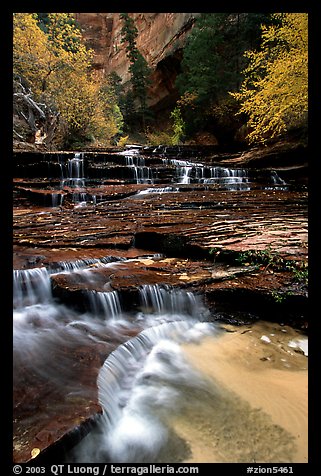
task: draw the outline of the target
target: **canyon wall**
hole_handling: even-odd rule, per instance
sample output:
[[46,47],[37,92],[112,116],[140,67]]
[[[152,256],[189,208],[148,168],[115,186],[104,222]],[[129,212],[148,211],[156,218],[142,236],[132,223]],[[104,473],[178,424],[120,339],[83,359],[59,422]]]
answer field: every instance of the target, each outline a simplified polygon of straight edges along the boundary
[[[183,47],[187,37],[193,27],[195,20],[199,13],[128,13],[134,20],[138,33],[136,43],[139,50],[145,58],[152,71],[152,82],[149,92],[149,106],[159,112],[173,105],[178,96],[175,86],[175,80],[180,68]],[[129,65],[125,48],[121,41],[121,29],[123,25],[118,13],[74,13],[80,26],[87,45],[95,51],[94,67],[101,74],[107,74],[114,71],[122,78],[124,84],[129,81],[130,77],[128,69]]]

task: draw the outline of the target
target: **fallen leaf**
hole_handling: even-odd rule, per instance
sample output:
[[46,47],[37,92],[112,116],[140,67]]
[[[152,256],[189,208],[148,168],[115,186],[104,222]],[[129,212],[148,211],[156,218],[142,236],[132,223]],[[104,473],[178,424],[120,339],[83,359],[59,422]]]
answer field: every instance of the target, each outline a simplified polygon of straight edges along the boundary
[[40,449],[38,448],[33,448],[31,451],[31,455],[32,459],[36,457],[40,454]]

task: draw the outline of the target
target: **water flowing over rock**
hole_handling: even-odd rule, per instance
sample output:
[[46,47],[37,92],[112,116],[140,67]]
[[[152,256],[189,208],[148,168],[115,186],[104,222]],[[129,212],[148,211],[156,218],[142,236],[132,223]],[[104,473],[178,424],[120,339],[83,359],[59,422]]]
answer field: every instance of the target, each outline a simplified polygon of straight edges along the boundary
[[95,433],[89,436],[74,450],[73,455],[76,461],[111,461],[120,463],[149,462],[157,461],[159,454],[170,437],[166,422],[174,411],[179,411],[184,387],[206,388],[206,383],[185,359],[177,343],[187,342],[192,339],[196,341],[202,337],[215,333],[215,329],[211,324],[180,321],[149,328],[135,338],[122,345],[107,358],[98,375],[99,400],[104,410],[103,416]]
[[[13,278],[14,300],[13,326],[14,334],[14,460],[18,463],[32,460],[34,447],[40,450],[37,461],[62,461],[66,454],[73,461],[79,461],[87,455],[90,460],[138,462],[147,460],[164,461],[164,447],[173,444],[183,462],[188,453],[185,441],[176,437],[168,425],[170,402],[179,413],[183,399],[183,390],[194,395],[192,401],[205,398],[204,381],[190,366],[186,366],[181,346],[216,333],[221,322],[248,326],[260,318],[293,325],[301,330],[306,328],[307,285],[297,281],[293,268],[304,274],[307,262],[307,191],[304,183],[297,183],[289,169],[246,167],[239,155],[229,156],[208,149],[164,147],[146,148],[132,144],[123,151],[36,154],[14,153],[14,232],[13,236],[14,268]],[[146,444],[135,437],[137,428],[141,428]]]

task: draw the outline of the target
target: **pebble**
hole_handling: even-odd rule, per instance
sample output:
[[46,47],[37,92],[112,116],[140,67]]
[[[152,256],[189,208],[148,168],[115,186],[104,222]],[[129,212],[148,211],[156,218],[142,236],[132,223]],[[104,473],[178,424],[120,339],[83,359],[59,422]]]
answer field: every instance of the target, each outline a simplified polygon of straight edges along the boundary
[[270,338],[264,335],[262,337],[261,335],[261,339],[263,342],[270,343],[271,342]]

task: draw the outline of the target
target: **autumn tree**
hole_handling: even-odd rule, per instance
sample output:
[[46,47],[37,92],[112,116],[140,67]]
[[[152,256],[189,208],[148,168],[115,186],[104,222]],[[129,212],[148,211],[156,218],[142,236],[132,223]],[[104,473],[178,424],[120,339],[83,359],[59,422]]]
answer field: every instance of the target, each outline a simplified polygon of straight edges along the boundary
[[[183,53],[183,58],[181,64],[181,71],[176,78],[176,85],[184,103],[180,106],[187,126],[187,134],[208,126],[214,127],[216,134],[221,129],[226,131],[233,130],[233,126],[238,127],[238,121],[234,120],[237,109],[237,103],[228,93],[232,91],[237,91],[243,79],[242,71],[247,64],[247,59],[243,55],[246,49],[256,47],[260,38],[260,23],[268,21],[269,15],[261,13],[203,13],[195,20],[195,25],[188,38]],[[193,98],[193,101],[184,101],[186,97]]]
[[[71,146],[76,142],[80,143],[86,141],[98,140],[107,141],[117,133],[117,128],[120,123],[115,117],[120,114],[115,107],[114,100],[102,90],[101,80],[92,73],[91,64],[94,53],[83,44],[81,33],[74,20],[72,14],[66,13],[55,13],[43,14],[41,19],[34,13],[16,13],[14,17],[14,37],[13,60],[14,76],[17,90],[14,99],[20,99],[16,104],[16,110],[31,123],[28,118],[36,111],[34,105],[43,113],[38,121],[34,120],[33,133],[40,123],[50,125],[50,121],[46,120],[46,116],[60,118],[60,130],[65,146]],[[21,100],[28,101],[28,113],[21,111]],[[115,112],[114,116],[110,114],[111,108]]]
[[246,56],[249,60],[249,66],[244,70],[245,77],[240,91],[231,93],[241,104],[240,112],[245,114],[248,119],[248,124],[250,131],[248,138],[249,142],[264,142],[294,128],[307,127],[308,103],[308,15],[304,13],[277,13],[272,16],[280,24],[271,26],[262,26],[262,44],[260,49],[246,52]]
[[13,17],[13,94],[14,127],[13,132],[15,138],[23,141],[28,140],[35,140],[35,135],[40,127],[44,128],[46,137],[51,142],[56,131],[59,120],[59,113],[49,106],[43,95],[44,87],[46,80],[54,68],[56,62],[56,58],[48,49],[48,44],[47,37],[43,31],[38,28],[37,21],[37,14],[31,14],[15,13]]

